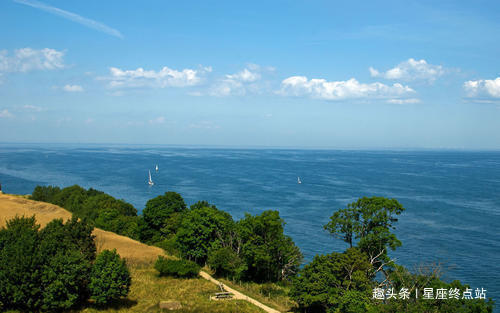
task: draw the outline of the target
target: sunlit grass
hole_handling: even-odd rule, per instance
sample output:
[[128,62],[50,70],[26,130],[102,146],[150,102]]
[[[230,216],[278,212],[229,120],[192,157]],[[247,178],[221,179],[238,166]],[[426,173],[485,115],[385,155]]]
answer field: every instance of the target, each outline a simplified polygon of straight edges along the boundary
[[218,301],[210,300],[210,296],[214,295],[218,291],[218,287],[214,284],[201,278],[189,279],[179,279],[168,277],[159,277],[157,271],[151,268],[139,268],[131,267],[132,283],[129,295],[126,300],[122,300],[111,307],[101,309],[92,307],[85,309],[79,312],[160,312],[158,304],[163,300],[179,301],[183,308],[174,312],[198,312],[202,313],[215,312],[223,313],[230,312],[265,312],[245,301],[239,300],[224,300]]

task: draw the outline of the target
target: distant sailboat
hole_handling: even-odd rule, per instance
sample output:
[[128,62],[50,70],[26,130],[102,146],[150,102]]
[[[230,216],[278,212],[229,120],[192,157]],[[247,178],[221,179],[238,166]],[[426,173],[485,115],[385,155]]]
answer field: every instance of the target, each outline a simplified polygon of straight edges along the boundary
[[159,169],[158,165],[157,164],[155,169],[156,169],[157,172]]
[[154,182],[152,180],[150,171],[148,169],[149,177],[148,183],[150,186],[154,185]]
[[297,183],[300,184],[301,184],[301,182],[300,177],[297,177]]

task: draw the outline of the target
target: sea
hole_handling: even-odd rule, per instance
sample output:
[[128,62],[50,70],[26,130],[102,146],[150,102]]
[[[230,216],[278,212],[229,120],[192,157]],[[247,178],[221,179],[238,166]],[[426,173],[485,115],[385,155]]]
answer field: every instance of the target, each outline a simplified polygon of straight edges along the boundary
[[[0,182],[4,193],[30,194],[36,185],[53,185],[63,187],[76,184],[101,190],[131,203],[141,212],[148,200],[170,190],[180,193],[189,206],[199,200],[205,200],[230,213],[236,221],[246,214],[258,214],[265,210],[278,210],[285,223],[285,231],[300,248],[304,255],[304,262],[310,262],[315,255],[344,251],[348,246],[342,241],[332,236],[323,229],[333,212],[364,196],[379,196],[396,199],[407,209],[400,215],[393,231],[402,242],[402,246],[389,253],[397,262],[413,269],[438,263],[443,269],[443,279],[449,281],[457,279],[474,290],[484,288],[487,296],[500,301],[500,151],[381,151],[218,148],[178,146],[43,144],[0,144]],[[153,187],[148,185],[148,171],[152,172]]]

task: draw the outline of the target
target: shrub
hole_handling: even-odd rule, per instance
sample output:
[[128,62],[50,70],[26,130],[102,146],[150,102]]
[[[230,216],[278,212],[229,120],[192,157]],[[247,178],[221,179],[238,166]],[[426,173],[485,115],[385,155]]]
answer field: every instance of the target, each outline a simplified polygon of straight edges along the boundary
[[103,250],[98,256],[92,268],[89,287],[90,297],[97,305],[104,305],[122,297],[126,297],[129,291],[131,283],[131,278],[125,260],[121,259],[114,249],[113,251]]
[[87,290],[88,280],[92,263],[95,258],[95,252],[96,250],[92,234],[92,228],[84,222],[79,221],[74,217],[64,225],[61,219],[54,220],[46,225],[40,232],[41,241],[39,247],[39,254],[43,260],[41,284],[43,293],[41,307],[45,311],[54,311],[62,309],[68,309],[84,301],[88,298]]
[[155,269],[159,271],[160,276],[172,276],[182,278],[186,278],[195,277],[199,274],[200,266],[194,262],[187,260],[173,260],[169,259],[159,256],[155,264]]
[[64,250],[58,252],[47,260],[42,269],[42,276],[41,280],[42,292],[42,298],[41,307],[42,311],[48,311],[50,312],[69,309],[86,300],[87,298],[87,279],[90,272],[91,264],[78,250]]
[[166,251],[168,255],[180,256],[180,253],[177,247],[176,238],[175,234],[170,236],[170,237],[159,242],[155,245]]
[[243,262],[235,252],[229,247],[223,247],[216,249],[212,249],[209,251],[207,263],[210,267],[210,268],[214,270],[216,275],[226,277],[239,279],[242,273],[246,268],[245,264]]

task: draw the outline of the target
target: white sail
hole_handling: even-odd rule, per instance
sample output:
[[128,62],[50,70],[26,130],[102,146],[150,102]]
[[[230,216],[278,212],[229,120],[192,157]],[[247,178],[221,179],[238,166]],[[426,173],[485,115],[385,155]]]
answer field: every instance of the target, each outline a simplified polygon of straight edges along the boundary
[[155,184],[154,183],[152,180],[150,171],[148,169],[149,177],[148,184],[151,185]]
[[300,177],[297,177],[297,183],[300,184],[301,184],[301,182]]
[[156,169],[157,172],[159,169],[158,165],[157,164],[155,169]]

